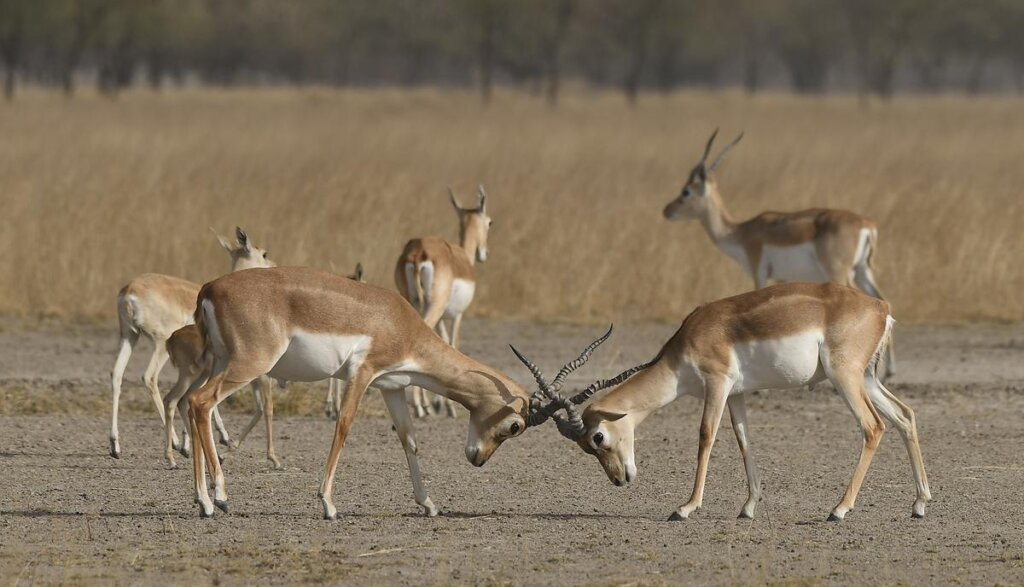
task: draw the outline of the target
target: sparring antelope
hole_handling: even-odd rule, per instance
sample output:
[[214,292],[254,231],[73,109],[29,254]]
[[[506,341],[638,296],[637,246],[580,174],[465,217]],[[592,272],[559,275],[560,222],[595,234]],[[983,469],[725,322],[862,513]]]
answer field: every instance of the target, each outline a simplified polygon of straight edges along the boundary
[[[634,431],[649,415],[685,393],[703,399],[695,480],[690,499],[671,514],[670,520],[685,519],[702,504],[709,458],[724,411],[727,405],[748,480],[748,497],[738,517],[751,518],[761,494],[759,474],[750,449],[744,394],[756,390],[798,388],[828,378],[856,418],[864,437],[860,458],[844,495],[827,519],[841,521],[852,508],[885,427],[884,420],[896,427],[906,446],[917,491],[912,516],[923,517],[930,494],[919,443],[914,412],[890,392],[876,376],[876,365],[889,339],[893,322],[887,303],[836,283],[792,283],[775,285],[701,306],[692,312],[651,362],[631,368],[611,379],[596,382],[569,399],[558,394],[558,386],[546,383],[537,367],[516,352],[531,371],[550,403],[540,409],[540,417],[553,416],[560,432],[578,444],[587,453],[596,456],[610,480],[617,486],[630,483],[638,476],[634,456]],[[600,390],[618,385],[580,411],[576,408]]]
[[[118,429],[118,412],[123,376],[129,359],[141,334],[153,341],[154,347],[143,381],[149,390],[162,422],[165,422],[165,412],[158,386],[159,374],[168,358],[166,341],[176,330],[192,322],[196,301],[200,288],[199,284],[171,276],[148,273],[136,277],[120,290],[117,300],[120,338],[118,354],[111,374],[112,392],[112,422],[110,434],[110,456],[119,459],[121,452]],[[255,247],[240,228],[236,228],[237,245],[231,243],[224,237],[217,235],[218,241],[231,257],[231,271],[272,265],[265,250]],[[227,443],[228,436],[218,415],[218,428]]]
[[[453,191],[449,188],[450,201],[458,216],[460,240],[458,246],[435,236],[409,240],[396,264],[395,280],[398,291],[419,311],[430,328],[435,328],[443,340],[458,348],[462,316],[473,300],[476,282],[474,266],[476,261],[485,262],[488,254],[487,241],[492,221],[486,210],[486,194],[482,185],[478,187],[476,208],[462,208]],[[418,418],[430,413],[431,407],[422,388],[412,389],[414,408]],[[455,417],[455,402],[443,401],[448,416]],[[443,318],[450,318],[452,322],[450,339]]]
[[[873,219],[849,211],[836,209],[811,209],[795,212],[765,212],[743,222],[734,221],[720,195],[716,172],[726,155],[743,137],[742,133],[731,143],[724,148],[709,166],[707,160],[718,132],[717,128],[707,142],[702,159],[692,170],[678,197],[666,206],[663,213],[667,220],[690,218],[698,219],[716,246],[752,276],[755,289],[763,288],[771,280],[783,282],[833,282],[855,287],[873,297],[885,299],[875,281],[872,268],[878,240],[878,225]],[[885,363],[886,378],[896,373],[892,345],[888,345]]]
[[[405,388],[416,384],[457,402],[470,411],[465,456],[475,467],[484,465],[503,441],[521,434],[536,417],[541,397],[529,394],[501,372],[464,355],[440,339],[408,302],[396,293],[334,274],[307,268],[281,267],[232,273],[203,286],[198,299],[195,319],[206,348],[213,356],[213,373],[204,385],[187,396],[194,448],[195,495],[202,517],[212,516],[214,505],[228,511],[224,475],[214,449],[210,414],[217,404],[250,381],[265,374],[280,380],[313,382],[332,377],[343,380],[342,404],[319,493],[325,519],[337,518],[331,491],[339,458],[364,393],[370,385],[380,390],[407,458],[415,501],[429,517],[438,513],[421,480]],[[208,467],[214,484],[214,503],[210,500],[205,479]],[[563,369],[567,372],[586,361],[584,357]]]

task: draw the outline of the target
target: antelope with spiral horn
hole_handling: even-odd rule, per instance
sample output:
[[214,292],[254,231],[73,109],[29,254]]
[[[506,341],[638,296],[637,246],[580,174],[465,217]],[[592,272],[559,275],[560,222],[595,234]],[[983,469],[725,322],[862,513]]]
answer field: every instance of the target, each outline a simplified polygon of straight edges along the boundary
[[[634,449],[634,430],[651,414],[686,393],[703,399],[696,474],[691,498],[672,513],[669,520],[686,519],[701,506],[711,449],[727,405],[744,464],[748,483],[748,499],[740,511],[740,518],[751,518],[761,494],[759,474],[749,447],[744,393],[757,390],[799,388],[828,378],[858,420],[864,439],[860,458],[844,495],[828,517],[830,521],[842,520],[852,508],[887,422],[896,427],[908,451],[916,492],[911,515],[923,518],[930,493],[918,439],[915,414],[880,382],[875,367],[890,337],[893,322],[887,303],[848,287],[832,283],[814,284],[780,284],[707,304],[694,310],[652,361],[630,369],[609,380],[598,381],[570,398],[564,398],[553,384],[546,384],[540,371],[522,355],[516,354],[529,367],[548,402],[537,410],[536,424],[546,417],[554,418],[560,432],[598,459],[610,480],[617,486],[631,483],[637,476]],[[615,388],[591,402],[580,412],[578,407],[602,389]]]
[[[878,225],[873,219],[847,210],[818,208],[794,212],[765,212],[743,222],[734,221],[720,194],[716,172],[726,155],[743,137],[743,132],[722,150],[712,163],[706,163],[717,134],[717,128],[707,142],[702,158],[692,170],[679,195],[664,208],[664,217],[669,220],[698,219],[716,246],[752,276],[755,289],[762,288],[772,280],[780,282],[833,282],[854,287],[873,297],[885,300],[873,275],[873,260],[877,251]],[[889,377],[895,373],[895,361],[891,343],[887,348],[884,376]]]

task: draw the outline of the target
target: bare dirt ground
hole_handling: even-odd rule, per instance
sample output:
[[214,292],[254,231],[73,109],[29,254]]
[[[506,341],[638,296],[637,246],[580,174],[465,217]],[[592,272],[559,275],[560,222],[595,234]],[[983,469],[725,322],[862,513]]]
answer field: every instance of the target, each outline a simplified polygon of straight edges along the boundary
[[[107,379],[116,339],[112,328],[23,325],[10,320],[0,324],[0,577],[8,584],[55,583],[209,584],[335,582],[386,584],[808,584],[1021,584],[1024,580],[1024,459],[1024,332],[1018,327],[899,327],[896,344],[901,371],[890,388],[916,409],[934,499],[924,520],[910,519],[913,490],[907,455],[895,432],[885,436],[855,508],[841,524],[824,522],[850,477],[862,442],[854,420],[826,383],[814,391],[765,392],[750,399],[753,443],[766,493],[753,522],[735,519],[746,494],[742,465],[730,430],[723,430],[713,453],[704,508],[683,524],[664,521],[689,495],[695,461],[699,404],[686,397],[647,420],[637,435],[639,479],[629,488],[612,487],[594,459],[562,440],[551,426],[506,443],[483,469],[474,469],[463,457],[466,420],[430,419],[417,422],[420,457],[431,496],[443,513],[436,519],[422,518],[413,500],[404,457],[378,396],[369,396],[343,454],[336,490],[339,521],[324,521],[315,496],[334,426],[322,416],[322,388],[294,387],[278,400],[278,449],[287,469],[274,472],[263,458],[261,429],[224,463],[233,513],[201,521],[192,502],[191,466],[170,470],[163,464],[157,417],[139,380],[148,352],[143,343],[132,361],[121,414],[122,459],[107,457],[109,394]],[[575,352],[599,328],[472,320],[465,329],[466,351],[527,383],[527,375],[504,345],[512,341],[550,369]],[[574,383],[608,374],[652,356],[675,328],[669,325],[624,325]],[[246,422],[248,402],[235,400],[224,412],[232,432]]]

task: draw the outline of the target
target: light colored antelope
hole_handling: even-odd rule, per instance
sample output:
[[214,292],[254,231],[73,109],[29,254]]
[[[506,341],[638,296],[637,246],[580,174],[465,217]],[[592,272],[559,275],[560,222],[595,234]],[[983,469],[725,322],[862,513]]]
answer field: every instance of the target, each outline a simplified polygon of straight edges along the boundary
[[[336,379],[332,378],[328,380],[328,389],[325,401],[325,413],[326,417],[332,420],[336,420],[340,412],[341,406],[341,382]],[[357,263],[354,273],[348,275],[348,278],[359,283],[365,283],[363,267],[361,263]],[[331,265],[332,271],[336,272],[335,268],[332,261]]]
[[[117,300],[120,337],[118,354],[112,372],[112,422],[110,434],[110,456],[120,458],[121,450],[119,442],[118,423],[119,400],[124,371],[141,334],[153,341],[154,349],[143,379],[152,396],[162,422],[165,422],[165,413],[158,385],[159,374],[168,358],[165,342],[176,330],[192,322],[196,301],[200,288],[199,284],[171,276],[149,273],[135,278],[120,290]],[[218,234],[220,245],[230,254],[232,271],[254,267],[264,267],[271,264],[264,250],[254,246],[240,228],[236,228],[237,246]],[[229,440],[218,415],[218,427],[224,440]]]
[[[202,517],[212,516],[214,505],[228,511],[223,472],[215,453],[211,421],[212,408],[235,391],[261,375],[289,381],[317,381],[332,377],[344,380],[341,409],[320,490],[324,518],[333,519],[338,515],[331,496],[339,457],[366,389],[371,385],[380,390],[406,454],[415,500],[429,517],[439,513],[422,484],[405,389],[416,384],[457,402],[469,410],[469,425],[464,456],[475,466],[483,466],[503,441],[519,435],[534,418],[541,399],[536,393],[533,397],[504,374],[462,354],[436,336],[406,300],[392,291],[353,281],[339,275],[307,268],[284,267],[232,273],[205,285],[200,294],[195,317],[206,347],[214,356],[213,374],[203,386],[188,395],[194,450],[195,495]],[[214,485],[214,502],[210,500],[204,476],[208,466]]]
[[[876,364],[887,343],[893,322],[887,303],[840,284],[782,283],[708,304],[694,310],[651,362],[629,369],[613,379],[596,382],[571,398],[563,398],[556,387],[545,383],[537,367],[521,356],[551,401],[539,413],[554,417],[560,431],[598,459],[610,480],[617,486],[632,482],[638,476],[634,456],[634,431],[649,415],[685,393],[703,399],[696,474],[691,498],[671,514],[670,520],[685,519],[702,504],[708,462],[724,410],[728,406],[748,480],[748,498],[739,515],[751,519],[761,494],[759,474],[749,447],[744,393],[757,390],[798,388],[828,378],[857,419],[864,437],[861,455],[845,494],[829,516],[830,521],[842,520],[852,507],[885,428],[884,419],[897,428],[907,448],[916,489],[912,517],[923,517],[930,494],[919,443],[914,412],[891,393],[876,377]],[[617,385],[614,389],[590,403],[580,415],[577,407],[598,391]],[[567,416],[557,413],[564,408]]]
[[[482,185],[478,189],[478,200],[476,208],[462,208],[450,187],[449,197],[459,219],[460,244],[456,245],[434,236],[409,240],[396,264],[395,280],[398,291],[419,311],[430,328],[436,329],[443,340],[458,348],[462,316],[473,300],[476,285],[475,262],[485,262],[488,254],[487,239],[492,220],[486,213],[486,194]],[[413,388],[413,403],[417,418],[432,411],[423,388]],[[448,416],[455,417],[455,403],[448,401],[444,403]],[[450,318],[452,322],[450,339],[443,318]]]
[[[664,217],[670,220],[697,218],[716,246],[753,276],[755,288],[762,288],[772,280],[783,282],[833,282],[856,287],[867,294],[880,299],[885,299],[873,278],[872,263],[878,240],[878,225],[873,219],[849,211],[834,209],[812,209],[795,212],[765,212],[743,222],[734,221],[720,196],[716,171],[726,155],[743,137],[742,133],[722,151],[710,166],[707,160],[717,133],[717,128],[707,143],[702,159],[692,170],[679,196],[664,207]],[[895,374],[895,361],[890,344],[885,361],[886,377]]]

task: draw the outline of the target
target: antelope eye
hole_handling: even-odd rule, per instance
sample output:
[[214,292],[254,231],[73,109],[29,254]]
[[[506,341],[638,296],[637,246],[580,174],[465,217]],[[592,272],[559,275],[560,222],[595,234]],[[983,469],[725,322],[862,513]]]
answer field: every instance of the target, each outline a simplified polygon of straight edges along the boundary
[[604,438],[604,437],[603,433],[599,432],[594,434],[592,439],[595,446],[601,446],[603,442]]
[[689,196],[691,195],[691,191],[690,188],[687,188],[683,190],[682,195],[684,198]]
[[510,433],[513,435],[518,434],[521,429],[521,425],[517,422],[513,422],[510,428]]

